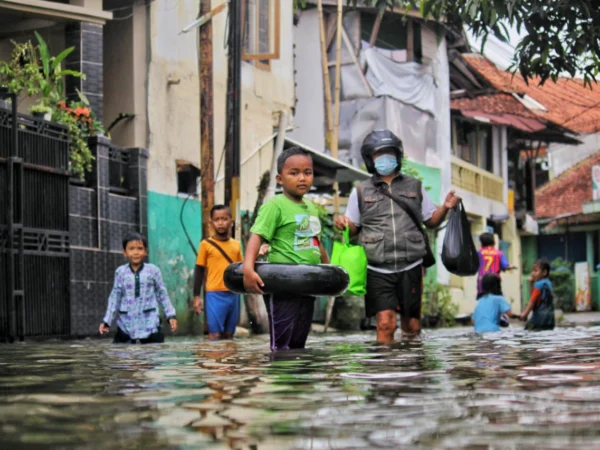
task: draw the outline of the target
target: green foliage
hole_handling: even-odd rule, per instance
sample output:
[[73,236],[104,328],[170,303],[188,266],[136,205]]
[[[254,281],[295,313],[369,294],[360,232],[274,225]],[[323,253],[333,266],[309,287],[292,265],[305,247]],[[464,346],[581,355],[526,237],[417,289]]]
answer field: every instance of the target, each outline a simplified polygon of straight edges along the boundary
[[23,43],[11,42],[13,46],[9,61],[0,61],[0,86],[8,89],[10,93],[19,95],[24,90],[30,97],[40,93],[40,84],[42,77],[38,61],[37,50],[30,41]]
[[555,308],[561,309],[565,312],[572,312],[575,308],[575,283],[574,276],[571,270],[572,263],[560,258],[558,258],[552,261],[551,266],[550,278],[553,287],[554,301]]
[[452,299],[449,288],[431,281],[426,281],[424,287],[422,309],[422,316],[439,317],[439,326],[452,326],[454,323],[456,314],[458,313],[458,305],[452,302]]
[[395,6],[409,10],[417,11],[424,17],[432,18],[444,26],[457,36],[462,36],[462,25],[467,25],[475,35],[482,38],[482,49],[489,35],[493,35],[506,42],[509,36],[508,27],[516,28],[519,32],[524,29],[526,33],[523,39],[516,47],[511,70],[520,72],[526,81],[538,76],[542,84],[549,79],[555,81],[564,73],[574,76],[578,73],[583,75],[584,83],[591,87],[591,82],[596,80],[600,67],[600,29],[597,25],[600,21],[600,11],[595,0],[561,1],[531,0],[466,0],[458,1],[436,0],[348,0],[348,5],[387,8]]
[[80,99],[78,102],[71,101],[68,105],[64,99],[58,102],[52,112],[52,119],[67,126],[70,138],[70,169],[73,175],[83,179],[86,172],[91,170],[91,164],[93,160],[93,156],[89,147],[89,138],[103,132],[102,124],[96,119],[87,99],[82,93],[78,91]]
[[85,75],[80,72],[71,70],[62,70],[61,64],[68,55],[73,52],[75,48],[71,47],[64,50],[56,56],[51,55],[47,44],[41,35],[36,30],[35,34],[38,41],[39,55],[42,71],[42,76],[39,80],[39,88],[45,102],[53,105],[64,99],[64,79],[68,76],[85,79]]
[[313,202],[317,208],[322,228],[322,237],[326,240],[342,242],[342,233],[338,229],[334,227],[333,220],[333,215],[326,206],[323,205],[314,201]]
[[51,55],[48,45],[39,33],[35,31],[37,46],[30,41],[19,43],[12,41],[13,47],[10,59],[6,61],[0,61],[0,86],[8,88],[9,92],[19,95],[24,92],[29,96],[41,95],[40,101],[31,108],[31,112],[51,113],[52,120],[61,123],[67,127],[70,139],[70,169],[74,176],[83,178],[86,171],[91,170],[91,163],[93,159],[88,143],[90,137],[103,132],[102,124],[97,120],[86,97],[79,92],[79,101],[67,102],[64,91],[65,77],[73,77],[85,79],[85,74],[76,71],[63,69],[62,64],[67,56],[74,51],[74,47],[67,48],[55,56]]

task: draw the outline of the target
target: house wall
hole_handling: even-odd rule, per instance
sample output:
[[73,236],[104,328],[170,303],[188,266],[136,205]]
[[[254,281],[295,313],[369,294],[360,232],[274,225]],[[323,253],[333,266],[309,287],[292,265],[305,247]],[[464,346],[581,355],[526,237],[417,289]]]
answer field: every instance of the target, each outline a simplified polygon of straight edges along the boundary
[[148,64],[147,39],[147,9],[145,5],[133,6],[131,17],[125,20],[111,21],[105,25],[103,34],[104,44],[104,124],[107,129],[119,114],[133,114],[134,118],[124,119],[110,130],[111,139],[117,145],[124,147],[148,147],[147,115],[147,68]]
[[[492,216],[505,217],[502,227],[503,240],[509,243],[509,250],[506,256],[511,264],[519,266],[521,259],[521,243],[514,216],[509,216],[508,203],[508,183],[507,132],[506,127],[493,126],[492,131],[492,142],[493,174],[503,178],[503,202],[489,199],[464,189],[453,187],[462,200],[466,210],[472,220],[471,230],[474,242],[479,247],[478,235],[486,231],[487,220]],[[476,276],[460,278],[449,274],[443,268],[438,270],[438,281],[442,283],[447,281],[451,288],[453,299],[459,306],[459,314],[472,314],[476,304]],[[511,306],[514,313],[521,312],[521,270],[502,273],[503,294]],[[474,170],[483,170],[474,168]]]
[[576,136],[578,140],[582,141],[582,144],[578,145],[554,144],[549,145],[548,156],[550,175],[551,179],[556,177],[569,168],[600,150],[600,133]]
[[312,148],[322,151],[325,149],[325,137],[326,125],[322,57],[319,28],[318,13],[317,9],[302,10],[298,24],[293,31],[295,50],[295,67],[297,71],[296,84],[296,93],[297,101],[293,122],[295,129],[288,135],[293,139]]
[[[197,31],[181,34],[181,30],[192,22],[198,16],[198,1],[182,0],[175,5],[165,2],[155,2],[149,7],[148,44],[149,49],[147,111],[149,160],[148,165],[148,229],[150,245],[150,260],[161,268],[179,317],[190,316],[192,274],[195,257],[179,219],[185,198],[177,194],[176,160],[183,160],[202,168],[200,157],[200,125]],[[259,69],[246,62],[242,63],[242,120],[240,210],[252,209],[256,200],[256,188],[261,174],[271,166],[273,142],[269,141],[260,151],[254,151],[272,135],[281,110],[289,111],[294,103],[293,52],[292,33],[287,32],[292,25],[292,2],[281,2],[281,25],[280,58],[271,62],[270,71]],[[215,203],[224,201],[224,161],[220,164],[221,170],[217,172],[224,148],[227,70],[227,61],[223,43],[225,39],[227,10],[212,18],[213,35],[214,130]],[[182,220],[195,247],[200,243],[201,209],[198,199],[190,199],[186,204]],[[193,324],[191,318],[182,331],[191,331]],[[137,41],[134,46],[134,54],[143,44]],[[145,114],[136,104],[136,113]],[[214,0],[213,8],[222,2]]]

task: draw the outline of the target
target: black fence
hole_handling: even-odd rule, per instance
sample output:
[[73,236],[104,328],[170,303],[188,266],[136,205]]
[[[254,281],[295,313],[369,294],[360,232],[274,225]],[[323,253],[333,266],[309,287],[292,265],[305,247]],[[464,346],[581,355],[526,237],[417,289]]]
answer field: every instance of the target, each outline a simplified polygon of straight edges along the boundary
[[68,334],[70,329],[69,305],[69,223],[68,218],[69,198],[69,180],[68,163],[69,139],[66,127],[19,114],[14,122],[12,112],[0,108],[0,272],[5,280],[4,289],[0,289],[0,335],[11,340],[18,337]]
[[122,149],[115,147],[104,137],[92,138],[90,145],[94,158],[93,169],[83,184],[71,178],[69,171],[69,141],[67,129],[61,125],[19,114],[13,123],[13,113],[0,107],[0,280],[0,337],[8,340],[36,336],[93,335],[103,315],[115,268],[123,263],[121,237],[129,231],[147,232],[146,211],[146,179],[147,151],[143,149]]

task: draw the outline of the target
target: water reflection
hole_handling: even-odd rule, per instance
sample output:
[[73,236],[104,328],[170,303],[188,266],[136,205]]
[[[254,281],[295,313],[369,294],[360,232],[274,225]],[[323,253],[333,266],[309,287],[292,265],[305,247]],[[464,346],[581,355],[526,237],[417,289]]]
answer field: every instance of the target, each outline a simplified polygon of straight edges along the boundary
[[31,447],[68,448],[135,448],[296,449],[365,448],[569,448],[596,447],[600,442],[600,327],[579,327],[532,334],[518,329],[483,337],[474,335],[467,329],[452,329],[426,333],[421,340],[401,341],[388,348],[374,343],[370,334],[311,336],[308,350],[273,354],[266,351],[268,336],[234,341],[205,342],[192,339],[174,339],[164,345],[116,346],[104,341],[26,343],[0,347],[0,443],[2,448]]

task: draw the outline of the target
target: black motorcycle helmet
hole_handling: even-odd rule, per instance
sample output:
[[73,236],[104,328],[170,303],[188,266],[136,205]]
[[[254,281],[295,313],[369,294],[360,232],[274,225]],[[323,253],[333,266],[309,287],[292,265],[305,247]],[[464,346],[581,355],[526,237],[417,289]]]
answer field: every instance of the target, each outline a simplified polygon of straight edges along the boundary
[[400,170],[403,157],[403,145],[400,139],[390,131],[386,129],[387,130],[374,130],[366,136],[361,147],[361,154],[368,172],[373,174],[376,173],[374,165],[374,156],[376,152],[385,148],[391,148],[396,150],[398,162],[398,167]]

